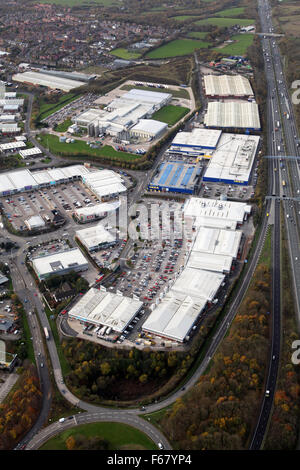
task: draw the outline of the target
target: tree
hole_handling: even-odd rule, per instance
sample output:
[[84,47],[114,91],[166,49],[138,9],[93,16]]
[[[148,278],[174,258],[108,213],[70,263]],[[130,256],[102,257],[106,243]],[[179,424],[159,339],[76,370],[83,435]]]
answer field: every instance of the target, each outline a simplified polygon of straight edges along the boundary
[[139,381],[144,384],[145,383],[148,381],[148,376],[147,374],[143,374],[139,377]]
[[66,446],[68,450],[74,450],[76,445],[76,442],[73,436],[69,436],[66,440]]
[[101,373],[104,375],[109,375],[111,370],[110,364],[107,362],[105,362],[100,365]]

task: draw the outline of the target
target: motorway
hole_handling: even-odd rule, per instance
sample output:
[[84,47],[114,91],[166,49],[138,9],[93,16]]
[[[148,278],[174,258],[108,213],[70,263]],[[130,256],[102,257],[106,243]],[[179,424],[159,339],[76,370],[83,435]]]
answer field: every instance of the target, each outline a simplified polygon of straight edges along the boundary
[[281,261],[280,257],[281,241],[280,201],[282,200],[288,238],[294,286],[298,323],[300,308],[299,302],[300,282],[299,245],[299,203],[288,199],[298,196],[297,192],[300,187],[299,168],[297,160],[285,158],[287,156],[298,156],[297,139],[297,133],[293,110],[286,85],[278,46],[275,37],[268,36],[273,30],[270,4],[265,0],[258,1],[262,33],[268,34],[262,36],[261,44],[264,52],[265,70],[268,88],[268,105],[267,110],[268,132],[268,150],[273,158],[269,167],[269,192],[275,197],[273,201],[272,214],[274,225],[272,247],[273,251],[272,282],[273,300],[272,313],[272,338],[268,371],[265,389],[266,393],[262,401],[260,413],[256,428],[249,448],[256,451],[262,447],[272,410],[280,359],[281,337]]
[[[278,295],[274,296],[273,313],[273,337],[270,358],[270,365],[266,387],[270,392],[270,397],[264,399],[258,423],[251,446],[254,450],[260,448],[262,444],[270,414],[277,377],[280,352],[280,287],[280,228],[279,201],[275,199],[266,201],[260,235],[252,257],[247,266],[246,271],[235,298],[215,333],[201,364],[185,385],[184,390],[180,389],[161,401],[148,406],[144,412],[137,409],[110,409],[90,404],[80,400],[71,393],[63,382],[61,369],[55,343],[51,334],[47,344],[56,383],[59,390],[67,400],[85,411],[62,423],[57,422],[41,430],[46,421],[51,404],[50,387],[50,376],[40,330],[34,314],[29,316],[29,311],[36,310],[42,327],[46,326],[51,331],[44,308],[36,287],[32,288],[32,280],[23,263],[22,246],[12,264],[12,276],[16,292],[22,301],[29,300],[25,303],[43,392],[43,405],[41,414],[34,427],[20,443],[18,449],[25,444],[28,449],[36,449],[50,437],[68,427],[93,421],[118,421],[136,426],[156,442],[162,442],[166,449],[171,449],[170,444],[162,434],[148,422],[137,415],[153,412],[173,403],[198,381],[218,348],[228,329],[246,292],[257,264],[264,242],[269,224],[274,224],[273,252],[274,256],[273,273],[273,289]],[[276,39],[262,38],[262,43],[273,62],[266,60],[266,69],[269,95],[268,104],[268,133],[270,154],[275,156],[298,155],[298,150],[295,142],[296,128],[282,72],[281,62]],[[291,196],[300,188],[299,169],[297,161],[287,161],[285,170],[279,168],[279,161],[274,158],[269,166],[270,195],[283,196],[281,183],[283,178],[287,181],[286,196]],[[291,256],[295,290],[300,292],[300,268],[296,260],[299,256],[299,242],[298,225],[288,221],[287,223],[289,244]],[[130,197],[131,201],[138,201],[161,159],[157,158],[155,166],[142,176]],[[259,1],[262,18],[262,28],[268,32],[272,27],[266,11],[268,7],[267,2]],[[299,215],[290,201],[284,201],[285,212],[293,213],[293,220],[299,221]],[[281,120],[282,124],[279,131],[275,131],[276,120]],[[126,257],[131,247],[129,242],[122,257]],[[281,113],[288,108],[289,120]],[[20,245],[20,238],[16,237],[17,241]],[[297,298],[299,316],[299,298]],[[284,153],[283,142],[286,144]],[[278,151],[278,145],[283,150]],[[265,216],[270,211],[270,217]],[[61,236],[59,230],[56,235]],[[40,367],[43,360],[44,367]],[[269,24],[264,26],[263,21]],[[28,126],[27,133],[31,132]]]

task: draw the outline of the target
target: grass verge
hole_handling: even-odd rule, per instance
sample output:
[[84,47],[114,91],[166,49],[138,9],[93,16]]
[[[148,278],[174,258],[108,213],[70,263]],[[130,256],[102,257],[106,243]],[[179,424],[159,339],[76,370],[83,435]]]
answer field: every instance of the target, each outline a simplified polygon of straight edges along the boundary
[[96,423],[92,423],[85,425],[76,426],[75,428],[69,429],[52,438],[43,445],[39,450],[67,450],[66,441],[70,436],[82,435],[86,438],[99,437],[109,442],[110,450],[128,450],[132,449],[134,450],[138,448],[141,450],[155,450],[157,448],[153,441],[148,438],[144,433],[133,427],[121,423],[109,422],[100,422]]

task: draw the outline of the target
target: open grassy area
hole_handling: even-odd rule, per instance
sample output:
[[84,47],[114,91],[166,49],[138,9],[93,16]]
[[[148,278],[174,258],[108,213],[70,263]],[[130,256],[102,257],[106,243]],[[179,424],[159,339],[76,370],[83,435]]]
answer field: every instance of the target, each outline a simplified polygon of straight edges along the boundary
[[22,337],[22,341],[24,338],[25,346],[26,344],[27,358],[34,364],[36,364],[35,356],[34,351],[33,344],[31,338],[31,333],[26,313],[25,312],[24,308],[22,308],[21,319],[22,326],[23,330]]
[[199,18],[199,16],[188,15],[184,15],[180,16],[176,16],[171,18],[177,21],[184,21],[189,19],[191,20]]
[[220,17],[235,17],[240,15],[244,13],[245,8],[243,7],[237,7],[233,8],[230,8],[222,10],[214,14],[217,16]]
[[62,371],[62,375],[65,376],[71,371],[69,364],[64,355],[62,351],[61,344],[56,324],[56,321],[54,316],[54,312],[52,312],[49,308],[45,302],[44,307],[45,311],[47,315],[53,338],[55,342],[59,359]]
[[95,437],[100,437],[109,442],[110,450],[154,450],[158,447],[145,434],[135,428],[121,423],[109,422],[100,422],[74,427],[76,428],[69,429],[52,438],[43,445],[39,450],[67,450],[65,442],[68,437],[80,434],[88,438]]
[[190,32],[188,33],[188,37],[189,37],[197,39],[205,39],[205,37],[206,37],[208,33],[207,32],[203,32],[200,31],[196,32]]
[[109,160],[127,161],[128,162],[139,159],[140,157],[139,155],[129,154],[130,153],[116,151],[113,147],[105,145],[105,146],[96,149],[89,147],[85,141],[77,140],[73,143],[68,144],[64,142],[59,142],[59,138],[57,136],[49,134],[40,134],[40,141],[43,146],[49,149],[52,153],[65,156],[87,156],[97,158],[106,158]]
[[110,54],[122,59],[129,60],[134,59],[138,59],[141,55],[141,54],[137,52],[129,51],[125,48],[118,48],[111,51]]
[[56,126],[55,131],[60,132],[66,132],[69,127],[73,124],[71,120],[72,119],[66,119],[66,120]]
[[178,39],[170,42],[149,52],[146,57],[150,59],[158,59],[178,56],[189,55],[193,53],[197,49],[208,48],[210,44],[208,42],[196,40],[188,39]]
[[237,18],[217,17],[210,17],[212,18],[208,18],[200,20],[195,22],[195,25],[205,25],[210,24],[215,26],[224,27],[229,27],[237,24],[241,26],[247,26],[255,23],[255,19],[241,19]]
[[239,34],[232,36],[232,38],[231,39],[235,41],[234,43],[226,45],[225,47],[221,48],[216,48],[214,49],[218,51],[225,55],[245,55],[248,47],[251,45],[254,39],[254,35],[252,34]]
[[168,406],[159,410],[155,412],[140,415],[140,417],[148,421],[152,424],[159,428],[160,428],[160,424],[166,412],[167,412],[171,409],[173,405],[168,405]]
[[172,94],[174,98],[175,97],[181,98],[190,99],[190,97],[188,91],[183,88],[176,90],[168,88],[169,89],[155,89],[151,87],[144,86],[126,85],[125,85],[121,87],[122,90],[126,90],[137,89],[151,91],[157,91],[161,93],[167,93]]
[[173,126],[175,124],[189,112],[189,109],[185,107],[176,106],[172,105],[167,105],[162,108],[155,113],[153,114],[152,119],[153,119],[167,123],[169,126]]
[[39,120],[42,120],[60,109],[69,103],[80,97],[81,96],[73,93],[69,93],[61,96],[56,103],[49,103],[42,101],[40,104],[40,108],[38,118],[39,116]]

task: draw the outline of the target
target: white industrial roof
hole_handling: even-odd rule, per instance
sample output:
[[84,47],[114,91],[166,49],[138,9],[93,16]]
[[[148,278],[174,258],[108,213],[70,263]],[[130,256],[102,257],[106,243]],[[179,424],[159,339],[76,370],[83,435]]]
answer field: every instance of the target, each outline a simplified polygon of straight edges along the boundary
[[6,104],[4,106],[3,104],[3,109],[4,113],[6,111],[17,111],[19,107],[19,105],[17,104]]
[[25,222],[30,228],[31,229],[45,226],[45,223],[42,217],[37,215],[35,216],[33,216],[25,221]]
[[35,85],[41,85],[53,89],[59,89],[67,92],[75,88],[76,88],[86,84],[83,82],[55,76],[31,71],[27,71],[23,73],[18,73],[12,76],[12,79],[15,81],[25,83],[31,83]]
[[159,104],[164,101],[169,99],[172,98],[172,95],[167,93],[163,93],[155,91],[151,91],[136,89],[131,89],[130,91],[122,95],[122,98],[128,100],[132,100],[152,103],[155,104]]
[[72,249],[62,252],[52,254],[36,258],[32,260],[33,267],[38,276],[43,276],[49,274],[54,274],[68,268],[74,267],[74,269],[80,266],[87,265],[88,262],[82,253],[79,248],[72,248]]
[[76,235],[81,242],[87,249],[91,249],[105,243],[111,243],[116,240],[116,236],[111,233],[107,230],[99,222],[97,225],[76,231]]
[[260,136],[223,133],[218,146],[214,152],[210,160],[203,179],[204,181],[215,180],[220,180],[224,182],[239,182],[244,184],[248,183],[256,154],[260,138]]
[[126,187],[121,183],[122,179],[118,174],[110,170],[102,170],[90,171],[82,165],[74,165],[67,167],[31,172],[27,169],[25,170],[8,172],[0,175],[0,193],[5,191],[22,190],[26,187],[32,186],[35,187],[42,184],[47,184],[57,182],[77,176],[82,178],[83,182],[89,185],[89,186],[94,192],[100,196],[114,194],[126,191]]
[[194,241],[192,250],[195,252],[202,252],[208,254],[213,254],[230,256],[236,259],[240,243],[242,233],[241,231],[218,229],[216,228],[200,227]]
[[0,121],[3,122],[10,122],[10,123],[15,121],[16,116],[11,114],[1,114],[0,117]]
[[228,227],[232,227],[232,222],[242,224],[246,214],[250,214],[251,210],[251,206],[241,202],[229,201],[224,201],[213,199],[192,197],[186,201],[184,208],[184,213],[186,217],[191,217],[195,219],[195,226],[210,226],[211,221],[214,221],[214,226],[218,226],[220,220],[220,228],[224,228],[224,222],[228,223]]
[[9,280],[0,270],[0,285],[8,281]]
[[22,157],[25,158],[32,156],[38,155],[42,153],[42,151],[37,147],[33,147],[28,149],[22,150],[19,152]]
[[83,181],[91,190],[95,194],[99,197],[101,197],[113,194],[118,194],[126,191],[126,187],[122,183],[122,178],[116,173],[110,170],[100,170],[96,172],[91,172],[83,176]]
[[258,105],[253,102],[241,101],[237,101],[217,102],[209,102],[208,105],[207,112],[204,118],[204,122],[207,127],[243,128],[255,129],[259,130],[261,127],[258,109]]
[[22,141],[13,141],[15,142],[11,142],[0,144],[0,151],[3,151],[15,149],[22,148],[26,147],[26,143]]
[[94,324],[111,327],[113,330],[121,333],[131,321],[143,305],[141,301],[108,292],[103,289],[99,290],[92,287],[69,312],[69,317],[73,317],[83,321],[90,322]]
[[80,208],[76,210],[76,214],[78,217],[83,216],[87,216],[91,215],[95,216],[99,216],[106,212],[108,212],[115,211],[120,205],[120,201],[114,201],[112,202],[102,203],[91,206],[88,206]]
[[252,88],[248,79],[240,75],[223,75],[219,76],[215,75],[205,75],[204,78],[205,91],[206,95],[211,96],[233,96],[240,97],[247,96],[252,96],[253,92]]
[[71,165],[73,166],[57,168],[46,170],[37,171],[32,173],[33,177],[34,177],[38,184],[46,184],[52,182],[59,181],[70,178],[76,176],[82,177],[90,172],[82,165]]
[[24,99],[22,98],[18,98],[14,99],[0,99],[0,106],[2,107],[8,105],[14,105],[23,106],[24,103]]
[[185,268],[177,279],[172,287],[171,291],[174,292],[183,294],[188,295],[194,298],[198,297],[202,298],[206,301],[212,301],[224,279],[224,275],[222,274],[208,271],[191,268]]
[[165,123],[159,121],[148,119],[140,119],[138,123],[133,127],[131,129],[132,132],[138,131],[148,133],[154,135],[156,135],[160,133],[168,127],[169,126]]
[[73,120],[77,125],[86,127],[89,125],[97,126],[101,129],[105,129],[106,132],[115,131],[119,132],[128,129],[137,122],[149,114],[152,114],[155,110],[152,104],[146,103],[136,103],[132,101],[125,101],[119,98],[109,104],[109,110],[95,109],[92,108],[76,116]]
[[172,145],[177,146],[200,147],[204,149],[212,149],[216,148],[220,138],[222,131],[221,130],[207,129],[199,128],[195,128],[190,132],[178,132],[172,142]]
[[16,98],[16,92],[5,92],[4,97],[4,99],[12,99]]
[[11,191],[14,186],[12,182],[8,176],[8,174],[0,174],[0,192],[3,193],[1,192]]
[[21,190],[28,187],[33,187],[37,186],[37,184],[30,171],[28,170],[18,170],[20,171],[15,171],[8,173],[8,176],[11,181],[13,185],[13,189]]
[[0,123],[0,128],[1,132],[6,133],[11,133],[20,132],[21,130],[17,123]]
[[206,303],[205,299],[197,298],[193,298],[184,294],[175,293],[172,291],[167,294],[150,315],[143,325],[143,329],[165,337],[173,339],[177,341],[183,341],[195,322],[197,318],[203,309]]
[[230,271],[233,257],[216,254],[209,254],[200,252],[192,251],[190,255],[188,260],[187,267],[197,269],[201,269],[209,271],[218,272],[228,273]]
[[[152,114],[158,109],[168,102],[172,98],[171,94],[133,89],[110,102],[104,110],[100,109],[92,108],[76,116],[73,120],[77,125],[85,126],[92,125],[113,134],[129,129],[136,124],[142,119]],[[148,126],[147,131],[153,131]]]

